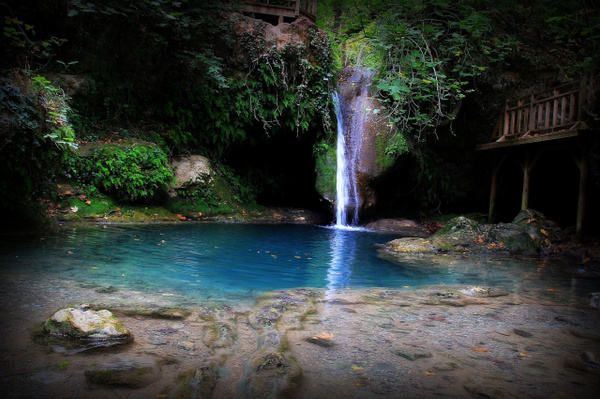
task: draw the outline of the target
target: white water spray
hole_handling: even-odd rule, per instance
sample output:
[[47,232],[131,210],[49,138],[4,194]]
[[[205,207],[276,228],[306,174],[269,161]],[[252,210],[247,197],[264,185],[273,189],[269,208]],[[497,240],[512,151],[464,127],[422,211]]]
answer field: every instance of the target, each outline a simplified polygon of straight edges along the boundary
[[347,210],[350,199],[350,181],[351,177],[347,166],[346,157],[346,146],[345,133],[341,105],[339,97],[336,91],[333,98],[335,107],[335,111],[337,119],[337,129],[336,160],[337,164],[336,175],[336,227],[347,226],[348,219]]

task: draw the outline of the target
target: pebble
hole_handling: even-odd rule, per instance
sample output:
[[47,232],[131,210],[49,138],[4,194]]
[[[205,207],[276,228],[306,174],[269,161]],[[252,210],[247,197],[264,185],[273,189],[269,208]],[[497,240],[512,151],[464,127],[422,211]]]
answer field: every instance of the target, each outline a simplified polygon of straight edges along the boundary
[[194,343],[190,342],[180,342],[178,345],[179,348],[185,350],[190,351],[194,349],[195,347]]

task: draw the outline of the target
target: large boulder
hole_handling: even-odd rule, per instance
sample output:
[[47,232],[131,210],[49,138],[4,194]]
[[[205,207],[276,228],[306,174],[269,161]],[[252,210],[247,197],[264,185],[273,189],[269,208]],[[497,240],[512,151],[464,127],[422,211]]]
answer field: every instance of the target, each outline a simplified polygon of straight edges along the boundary
[[175,182],[173,186],[175,189],[184,187],[199,183],[203,184],[207,184],[210,182],[213,172],[211,168],[209,159],[200,155],[189,155],[174,159],[171,164],[174,170]]
[[94,310],[88,305],[83,304],[76,308],[71,307],[58,310],[45,323],[43,329],[43,333],[48,337],[61,343],[62,347],[75,352],[100,347],[105,347],[120,344],[130,343],[133,339],[133,335],[109,310]]
[[429,239],[402,238],[391,241],[384,246],[385,250],[392,253],[505,253],[528,256],[539,255],[540,247],[522,227],[516,224],[505,223],[493,224],[482,224],[476,221],[463,217],[453,218]]
[[551,247],[551,242],[559,240],[561,237],[561,230],[557,223],[549,220],[540,212],[532,209],[523,209],[519,213],[512,222],[512,223],[520,226],[539,244],[545,247]]

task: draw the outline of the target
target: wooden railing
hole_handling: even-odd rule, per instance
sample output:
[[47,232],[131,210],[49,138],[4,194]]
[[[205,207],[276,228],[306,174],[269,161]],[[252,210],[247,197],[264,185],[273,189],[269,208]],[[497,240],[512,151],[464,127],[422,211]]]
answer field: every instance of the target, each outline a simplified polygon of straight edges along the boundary
[[302,16],[306,17],[314,22],[317,10],[317,0],[245,0],[245,5],[241,8],[245,11],[262,14],[273,15],[280,17],[280,22],[283,21],[283,17],[297,18]]
[[582,128],[582,118],[586,95],[586,79],[581,81],[566,84],[506,102],[505,109],[496,126],[491,138],[491,142],[503,142],[509,140],[518,140],[541,135],[574,130]]

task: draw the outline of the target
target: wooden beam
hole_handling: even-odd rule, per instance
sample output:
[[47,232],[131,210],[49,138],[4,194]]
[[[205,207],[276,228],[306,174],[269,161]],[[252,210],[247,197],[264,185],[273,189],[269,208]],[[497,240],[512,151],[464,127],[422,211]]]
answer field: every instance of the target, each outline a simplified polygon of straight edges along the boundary
[[580,132],[576,127],[575,129],[553,133],[549,133],[541,135],[499,142],[481,144],[476,147],[477,150],[487,150],[506,147],[510,147],[527,144],[549,141],[579,136]]

